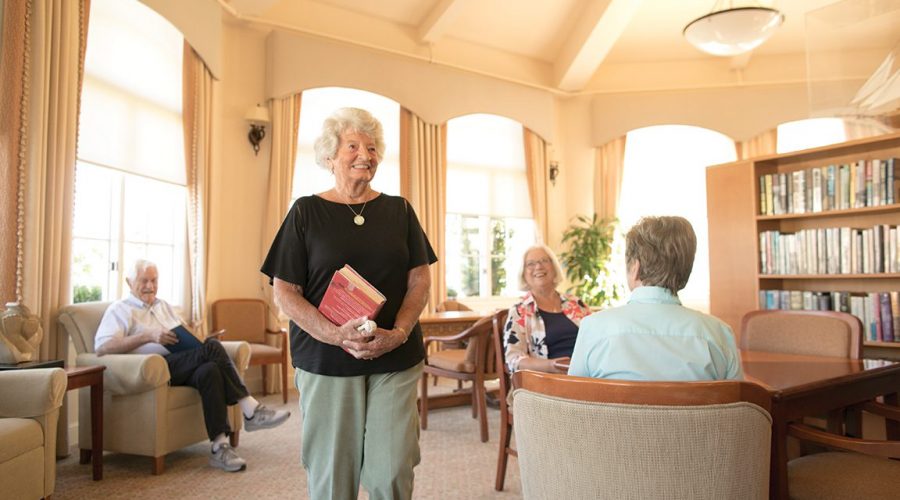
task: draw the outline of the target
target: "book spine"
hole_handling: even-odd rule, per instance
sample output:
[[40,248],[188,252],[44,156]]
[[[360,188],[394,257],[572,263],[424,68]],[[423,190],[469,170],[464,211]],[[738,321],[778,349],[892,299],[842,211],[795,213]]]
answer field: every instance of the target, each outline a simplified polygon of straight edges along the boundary
[[891,307],[890,295],[886,292],[879,293],[881,318],[882,332],[882,337],[884,342],[894,342],[893,325],[893,317]]
[[881,322],[880,299],[878,292],[872,292],[869,294],[871,302],[870,309],[874,326],[874,341],[883,341],[883,332]]

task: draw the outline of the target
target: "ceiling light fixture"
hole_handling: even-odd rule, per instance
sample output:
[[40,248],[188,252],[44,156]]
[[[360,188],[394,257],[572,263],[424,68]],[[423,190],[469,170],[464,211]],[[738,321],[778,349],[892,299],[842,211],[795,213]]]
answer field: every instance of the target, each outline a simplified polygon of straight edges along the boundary
[[722,0],[718,0],[713,7],[713,11],[690,22],[683,30],[683,34],[687,41],[704,52],[718,56],[735,56],[752,50],[767,40],[784,21],[784,15],[776,9],[761,6],[733,7],[729,1],[727,8],[716,10]]

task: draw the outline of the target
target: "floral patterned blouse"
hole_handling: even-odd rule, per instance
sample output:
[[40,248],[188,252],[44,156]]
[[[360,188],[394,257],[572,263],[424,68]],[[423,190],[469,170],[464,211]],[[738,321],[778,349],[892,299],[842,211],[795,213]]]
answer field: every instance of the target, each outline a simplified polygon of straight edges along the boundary
[[[548,355],[548,349],[545,341],[546,335],[544,321],[538,313],[538,307],[533,295],[529,292],[521,301],[510,308],[507,320],[504,326],[503,339],[506,361],[511,373],[516,371],[521,360],[529,356],[533,356],[546,359]],[[581,319],[591,314],[591,310],[579,299],[572,295],[560,294],[562,313],[576,325],[580,325]]]

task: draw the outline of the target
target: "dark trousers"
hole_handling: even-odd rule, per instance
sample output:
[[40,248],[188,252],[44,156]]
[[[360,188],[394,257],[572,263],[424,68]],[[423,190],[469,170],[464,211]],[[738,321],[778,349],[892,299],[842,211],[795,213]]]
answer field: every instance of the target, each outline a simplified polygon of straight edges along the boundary
[[189,386],[197,389],[201,397],[206,428],[210,441],[220,434],[231,435],[231,430],[227,416],[227,407],[236,403],[249,394],[226,351],[217,339],[209,339],[199,348],[165,355],[171,377],[170,386]]

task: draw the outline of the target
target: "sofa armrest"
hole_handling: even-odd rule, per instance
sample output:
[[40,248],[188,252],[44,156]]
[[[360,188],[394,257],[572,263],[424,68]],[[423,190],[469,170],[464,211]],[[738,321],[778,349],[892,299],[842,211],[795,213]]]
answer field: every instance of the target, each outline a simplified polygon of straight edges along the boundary
[[67,388],[67,377],[64,370],[60,368],[51,368],[47,369],[29,369],[5,371],[0,372],[0,417],[9,418],[20,418],[37,417],[52,412],[60,407]]
[[91,353],[86,353],[76,356],[76,366],[92,366],[101,365],[106,367],[104,374],[104,390],[117,395],[129,395],[148,391],[167,384],[170,378],[167,364],[163,357],[157,354],[110,354],[101,356]]
[[250,357],[250,345],[245,341],[223,341],[222,344],[235,366],[238,372],[242,377],[249,365]]

